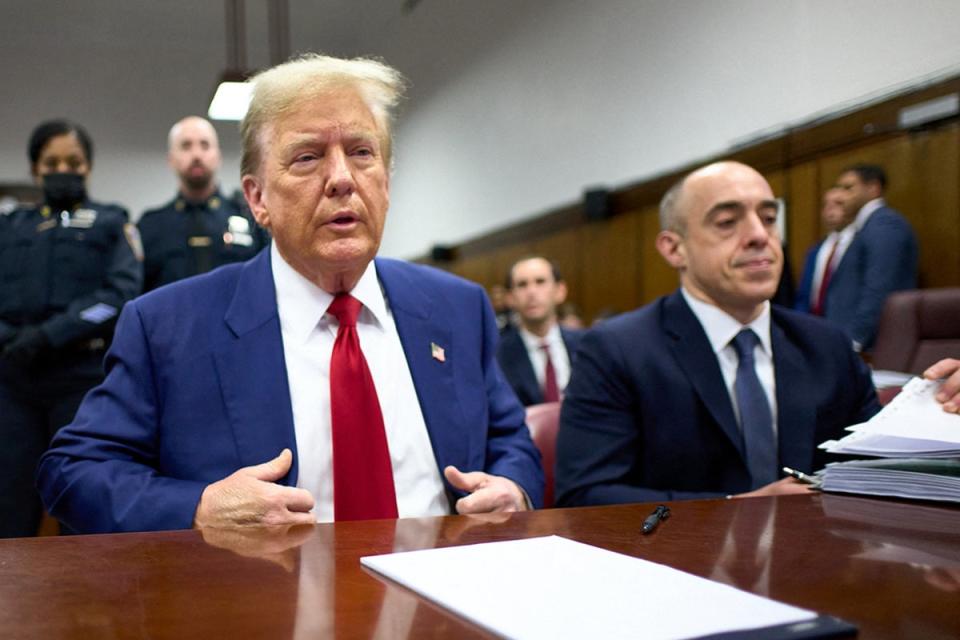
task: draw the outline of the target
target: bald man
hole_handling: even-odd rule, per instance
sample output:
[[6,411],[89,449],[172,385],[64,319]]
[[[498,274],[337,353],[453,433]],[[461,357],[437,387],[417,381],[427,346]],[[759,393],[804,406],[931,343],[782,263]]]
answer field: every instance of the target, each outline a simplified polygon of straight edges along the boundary
[[174,124],[168,135],[168,163],[178,180],[178,195],[160,208],[145,211],[138,224],[145,252],[144,275],[144,290],[148,291],[183,278],[205,272],[226,264],[247,260],[268,244],[269,235],[258,226],[247,209],[219,192],[216,176],[221,164],[221,156],[217,134],[210,122],[197,116],[188,116]]
[[604,322],[583,336],[563,404],[557,451],[557,496],[560,505],[584,505],[803,492],[808,488],[791,478],[779,480],[782,465],[811,472],[827,461],[817,444],[843,435],[846,426],[867,420],[880,409],[869,373],[843,332],[821,319],[771,305],[784,261],[777,225],[778,204],[767,181],[751,167],[735,162],[720,162],[696,170],[672,187],[661,201],[661,229],[655,247],[680,276],[680,290],[639,309]]

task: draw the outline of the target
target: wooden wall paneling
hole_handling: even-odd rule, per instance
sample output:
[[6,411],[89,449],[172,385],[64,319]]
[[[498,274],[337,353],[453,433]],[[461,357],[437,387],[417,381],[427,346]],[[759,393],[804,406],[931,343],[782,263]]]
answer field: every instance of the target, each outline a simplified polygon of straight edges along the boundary
[[646,304],[663,295],[669,294],[679,286],[679,277],[677,271],[668,264],[656,248],[656,238],[660,230],[659,214],[658,205],[649,205],[638,212],[640,229],[639,234],[641,261],[641,296],[639,304]]
[[535,253],[532,241],[526,241],[524,242],[518,242],[504,246],[490,253],[493,268],[491,283],[505,284],[508,271],[513,264],[519,259],[525,256]]
[[457,260],[444,267],[453,273],[488,288],[493,281],[494,265],[492,254],[479,254],[477,255],[468,257]]
[[960,184],[957,179],[960,169],[960,125],[955,124],[938,130],[913,133],[905,140],[900,154],[905,162],[904,171],[909,171],[910,179],[906,181],[892,178],[889,195],[891,204],[901,210],[910,221],[917,233],[920,250],[920,287],[960,286]]
[[584,224],[579,231],[579,247],[581,270],[580,286],[572,292],[571,298],[581,310],[583,319],[588,323],[592,322],[599,312],[610,310],[617,312],[627,311],[639,305],[640,260],[639,239],[636,214],[629,212],[603,221]]
[[794,279],[794,283],[799,286],[804,260],[807,252],[813,245],[821,240],[824,232],[821,226],[820,212],[822,203],[822,194],[826,187],[820,183],[817,162],[806,162],[790,168],[787,172],[784,196],[786,200],[787,218],[787,252]]

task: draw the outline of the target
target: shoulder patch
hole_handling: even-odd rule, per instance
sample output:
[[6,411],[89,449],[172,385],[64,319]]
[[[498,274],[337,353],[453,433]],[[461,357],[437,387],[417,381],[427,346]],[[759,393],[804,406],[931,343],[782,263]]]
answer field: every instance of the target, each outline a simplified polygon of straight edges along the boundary
[[139,230],[133,223],[125,223],[123,229],[126,240],[138,262],[144,262],[144,252]]

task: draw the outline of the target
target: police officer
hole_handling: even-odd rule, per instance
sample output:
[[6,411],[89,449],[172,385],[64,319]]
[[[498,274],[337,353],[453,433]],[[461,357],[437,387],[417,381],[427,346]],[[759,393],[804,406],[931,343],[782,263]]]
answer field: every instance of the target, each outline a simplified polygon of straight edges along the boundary
[[161,208],[146,211],[138,223],[145,251],[145,291],[183,278],[205,272],[222,265],[251,258],[270,241],[268,234],[256,224],[241,198],[225,198],[218,190],[216,175],[222,161],[216,131],[207,120],[193,115],[179,121],[171,128],[168,138],[168,163],[177,176],[180,191],[175,198]]
[[91,139],[79,125],[62,120],[44,122],[33,131],[27,148],[33,177],[43,190],[44,198],[41,206],[14,209],[0,221],[0,537],[27,536],[36,533],[42,510],[32,482],[35,467],[56,429],[70,422],[85,392],[103,380],[102,360],[112,334],[114,321],[124,303],[138,294],[142,284],[142,255],[136,230],[122,207],[94,202],[87,198],[85,184],[93,159]]

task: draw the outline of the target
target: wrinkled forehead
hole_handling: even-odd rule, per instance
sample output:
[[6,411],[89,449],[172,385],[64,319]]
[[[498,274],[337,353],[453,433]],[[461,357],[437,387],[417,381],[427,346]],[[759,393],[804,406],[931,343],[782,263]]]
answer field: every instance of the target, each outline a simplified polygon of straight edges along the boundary
[[278,142],[280,137],[299,137],[321,136],[333,130],[340,134],[356,137],[374,137],[383,144],[387,141],[387,133],[368,103],[359,92],[351,88],[337,88],[319,92],[310,93],[290,102],[282,109],[277,110],[264,122],[258,137],[261,149],[267,150],[270,144]]

